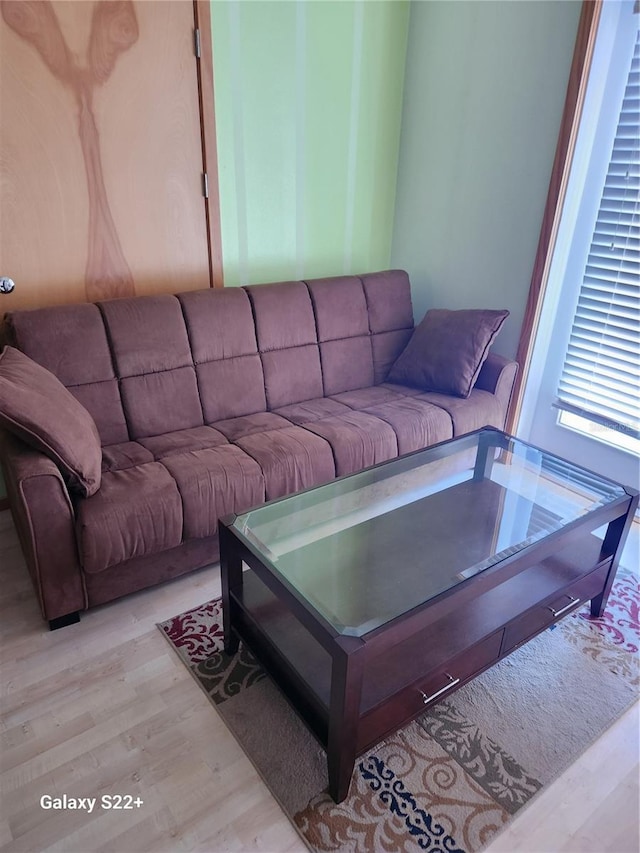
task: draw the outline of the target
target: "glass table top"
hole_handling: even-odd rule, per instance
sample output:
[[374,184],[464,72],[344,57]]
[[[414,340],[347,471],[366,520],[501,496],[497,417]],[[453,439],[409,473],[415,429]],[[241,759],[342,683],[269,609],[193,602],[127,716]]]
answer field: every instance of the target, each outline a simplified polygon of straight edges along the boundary
[[284,580],[304,602],[324,617],[339,634],[361,636],[423,603],[601,507],[625,496],[625,489],[611,481],[493,429],[485,429],[270,503],[236,517],[231,527],[259,553],[266,568]]

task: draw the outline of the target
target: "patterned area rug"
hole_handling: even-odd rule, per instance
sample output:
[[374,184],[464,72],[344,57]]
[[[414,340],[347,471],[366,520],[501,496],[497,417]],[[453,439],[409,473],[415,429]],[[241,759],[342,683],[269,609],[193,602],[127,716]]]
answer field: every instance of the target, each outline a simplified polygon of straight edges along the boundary
[[433,853],[479,852],[546,785],[553,780],[637,699],[639,686],[640,596],[637,577],[620,569],[604,617],[591,620],[587,608],[573,613],[357,760],[347,800],[337,806],[327,794],[325,754],[246,647],[230,658],[223,652],[221,600],[208,602],[159,626],[218,710],[295,826],[313,851],[429,851]]

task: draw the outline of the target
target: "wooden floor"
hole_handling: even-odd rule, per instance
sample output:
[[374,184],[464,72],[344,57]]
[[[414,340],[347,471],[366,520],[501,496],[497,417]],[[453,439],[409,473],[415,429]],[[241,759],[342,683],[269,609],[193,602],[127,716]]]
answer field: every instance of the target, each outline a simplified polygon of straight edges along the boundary
[[[2,700],[1,745],[0,851],[87,853],[94,851],[269,851],[306,850],[304,845],[213,708],[154,625],[220,594],[219,570],[213,568],[84,614],[81,623],[50,634],[40,616],[8,512],[0,513],[0,683]],[[488,849],[489,853],[572,851],[579,853],[636,853],[638,849],[638,708],[637,704],[554,783]],[[129,811],[52,811],[41,808],[41,796],[59,797],[64,793],[71,797],[139,796],[144,804]]]

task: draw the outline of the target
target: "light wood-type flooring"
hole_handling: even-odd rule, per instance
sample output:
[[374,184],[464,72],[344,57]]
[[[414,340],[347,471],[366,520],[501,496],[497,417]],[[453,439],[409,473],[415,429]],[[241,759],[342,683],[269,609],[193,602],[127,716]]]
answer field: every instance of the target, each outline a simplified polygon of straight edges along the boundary
[[[0,851],[63,851],[69,853],[148,851],[305,851],[305,846],[209,702],[155,626],[159,622],[220,594],[219,569],[214,567],[83,614],[81,624],[50,633],[40,616],[8,511],[0,514],[0,683],[2,700],[1,749]],[[636,853],[638,849],[638,705],[634,706],[490,845],[488,853],[572,851],[576,853]],[[64,793],[72,797],[139,796],[144,804],[128,811],[46,811],[39,805],[42,795],[60,796]]]

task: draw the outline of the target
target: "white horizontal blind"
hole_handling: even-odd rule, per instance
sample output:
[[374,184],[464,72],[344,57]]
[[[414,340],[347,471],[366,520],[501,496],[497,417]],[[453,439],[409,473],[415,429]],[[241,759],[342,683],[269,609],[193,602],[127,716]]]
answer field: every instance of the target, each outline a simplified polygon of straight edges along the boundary
[[639,36],[636,41],[618,125],[566,355],[557,393],[556,407],[579,415],[592,421],[619,429],[632,436],[640,439],[640,49]]

